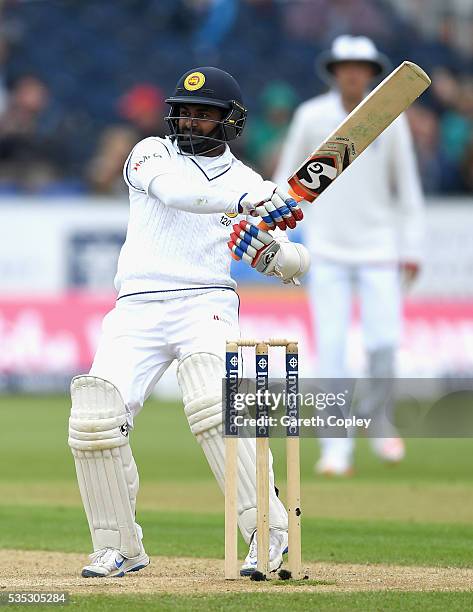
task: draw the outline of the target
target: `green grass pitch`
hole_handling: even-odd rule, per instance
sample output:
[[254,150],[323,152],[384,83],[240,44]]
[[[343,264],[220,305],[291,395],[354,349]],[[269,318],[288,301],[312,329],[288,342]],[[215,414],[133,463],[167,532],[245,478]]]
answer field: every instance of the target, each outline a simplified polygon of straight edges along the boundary
[[[306,562],[372,563],[417,566],[473,568],[473,441],[469,439],[441,440],[407,440],[407,460],[395,468],[384,467],[371,453],[366,440],[357,441],[356,474],[352,479],[324,480],[313,475],[317,449],[313,440],[302,440],[303,556]],[[76,485],[73,462],[67,444],[67,425],[69,402],[68,397],[0,396],[2,435],[0,449],[0,549],[43,550],[88,553],[90,548],[89,536]],[[212,558],[223,558],[223,499],[199,448],[190,432],[180,404],[149,401],[137,419],[131,441],[140,473],[141,487],[138,503],[138,520],[144,528],[147,551],[153,555]],[[282,593],[275,587],[272,593],[174,594],[123,596],[95,595],[73,596],[74,610],[109,610],[118,605],[135,610],[241,610],[251,608],[258,610],[418,610],[467,610],[473,606],[473,592],[404,592],[389,591],[345,593],[298,592]],[[285,487],[283,441],[276,440],[273,445],[276,475],[283,495]],[[244,544],[240,541],[240,554],[245,554]]]

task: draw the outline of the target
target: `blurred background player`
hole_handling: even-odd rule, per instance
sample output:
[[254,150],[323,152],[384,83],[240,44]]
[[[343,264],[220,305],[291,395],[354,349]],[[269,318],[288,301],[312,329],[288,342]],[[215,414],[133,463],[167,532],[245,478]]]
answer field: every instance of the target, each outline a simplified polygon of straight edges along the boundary
[[[118,576],[141,569],[150,563],[142,543],[142,529],[135,521],[138,474],[127,435],[146,398],[174,360],[178,361],[177,376],[189,424],[222,490],[224,486],[224,440],[222,434],[222,380],[225,375],[225,340],[239,337],[238,311],[239,305],[235,282],[230,275],[230,259],[227,249],[232,219],[240,214],[261,217],[270,229],[294,227],[303,215],[294,200],[234,157],[227,144],[242,134],[247,114],[238,83],[231,75],[217,68],[205,67],[186,72],[177,83],[174,94],[165,101],[171,106],[167,120],[172,136],[145,138],[134,147],[124,165],[124,178],[129,188],[130,214],[126,241],[121,251],[115,283],[119,295],[115,307],[104,319],[101,338],[90,373],[74,378],[71,386],[72,404],[69,438],[94,548],[90,564],[83,568],[82,577]],[[274,238],[242,219],[230,241],[234,255],[249,262],[264,274],[277,275],[285,282],[295,282],[309,268],[305,247]],[[240,531],[251,548],[240,572],[246,576],[256,570],[256,505],[255,440],[247,438],[240,442],[238,511]],[[287,543],[287,512],[276,494],[272,466],[270,470],[270,572],[279,568]]]
[[[406,118],[402,115],[364,153],[316,203],[306,207],[306,220],[302,227],[312,259],[312,266],[308,286],[315,325],[319,367],[318,376],[322,378],[342,378],[350,375],[346,365],[347,344],[354,290],[359,300],[362,331],[366,356],[366,375],[373,378],[392,379],[396,372],[396,351],[400,342],[401,324],[401,283],[411,284],[418,275],[421,245],[423,201],[412,142]],[[332,86],[329,92],[305,102],[296,110],[275,175],[275,181],[281,185],[311,152],[359,103],[367,94],[377,78],[385,74],[389,63],[369,38],[344,35],[335,39],[330,51],[319,56],[318,67],[322,78]],[[388,381],[372,385],[362,410],[369,413],[385,411],[387,418],[378,418],[370,439],[374,452],[384,460],[395,463],[404,457],[404,446],[390,420],[392,406]],[[348,437],[321,439],[321,456],[315,469],[322,474],[346,475],[352,472],[354,440]]]

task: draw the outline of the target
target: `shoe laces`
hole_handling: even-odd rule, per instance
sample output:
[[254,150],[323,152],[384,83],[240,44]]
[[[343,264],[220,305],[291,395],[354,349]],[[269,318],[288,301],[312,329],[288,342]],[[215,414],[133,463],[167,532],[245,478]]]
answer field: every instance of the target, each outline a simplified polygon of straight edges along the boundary
[[112,548],[105,548],[94,552],[90,555],[91,561],[92,559],[92,564],[102,565],[107,566],[108,564],[115,565],[115,561],[116,555],[118,551]]

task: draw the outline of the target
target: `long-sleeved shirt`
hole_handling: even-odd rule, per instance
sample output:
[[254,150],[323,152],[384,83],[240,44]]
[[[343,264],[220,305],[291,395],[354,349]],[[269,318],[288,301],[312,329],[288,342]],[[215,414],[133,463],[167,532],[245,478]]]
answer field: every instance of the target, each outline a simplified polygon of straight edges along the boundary
[[[420,259],[423,228],[423,197],[418,176],[414,151],[406,118],[401,116],[353,162],[319,198],[304,207],[305,218],[301,226],[307,246],[311,254],[350,264],[374,262],[403,261],[416,262]],[[347,115],[338,92],[333,91],[303,103],[294,115],[274,178],[275,182],[282,186],[287,183],[287,179],[312,152],[316,149]]]
[[237,213],[239,197],[262,183],[262,177],[234,157],[227,146],[222,156],[214,157],[182,155],[175,143],[168,138],[147,138],[136,145],[124,166],[124,178],[129,187],[130,213],[126,239],[120,254],[115,284],[120,297],[133,295],[148,299],[166,299],[210,291],[216,288],[234,289],[237,285],[230,275],[231,258],[227,245]]

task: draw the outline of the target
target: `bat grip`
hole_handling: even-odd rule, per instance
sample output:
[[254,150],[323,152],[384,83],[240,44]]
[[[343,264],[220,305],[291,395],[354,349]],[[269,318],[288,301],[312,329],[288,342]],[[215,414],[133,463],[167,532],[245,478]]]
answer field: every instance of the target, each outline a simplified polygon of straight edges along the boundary
[[289,195],[297,202],[304,200],[304,197],[301,196],[295,192],[292,188],[293,187],[289,187],[288,192]]

